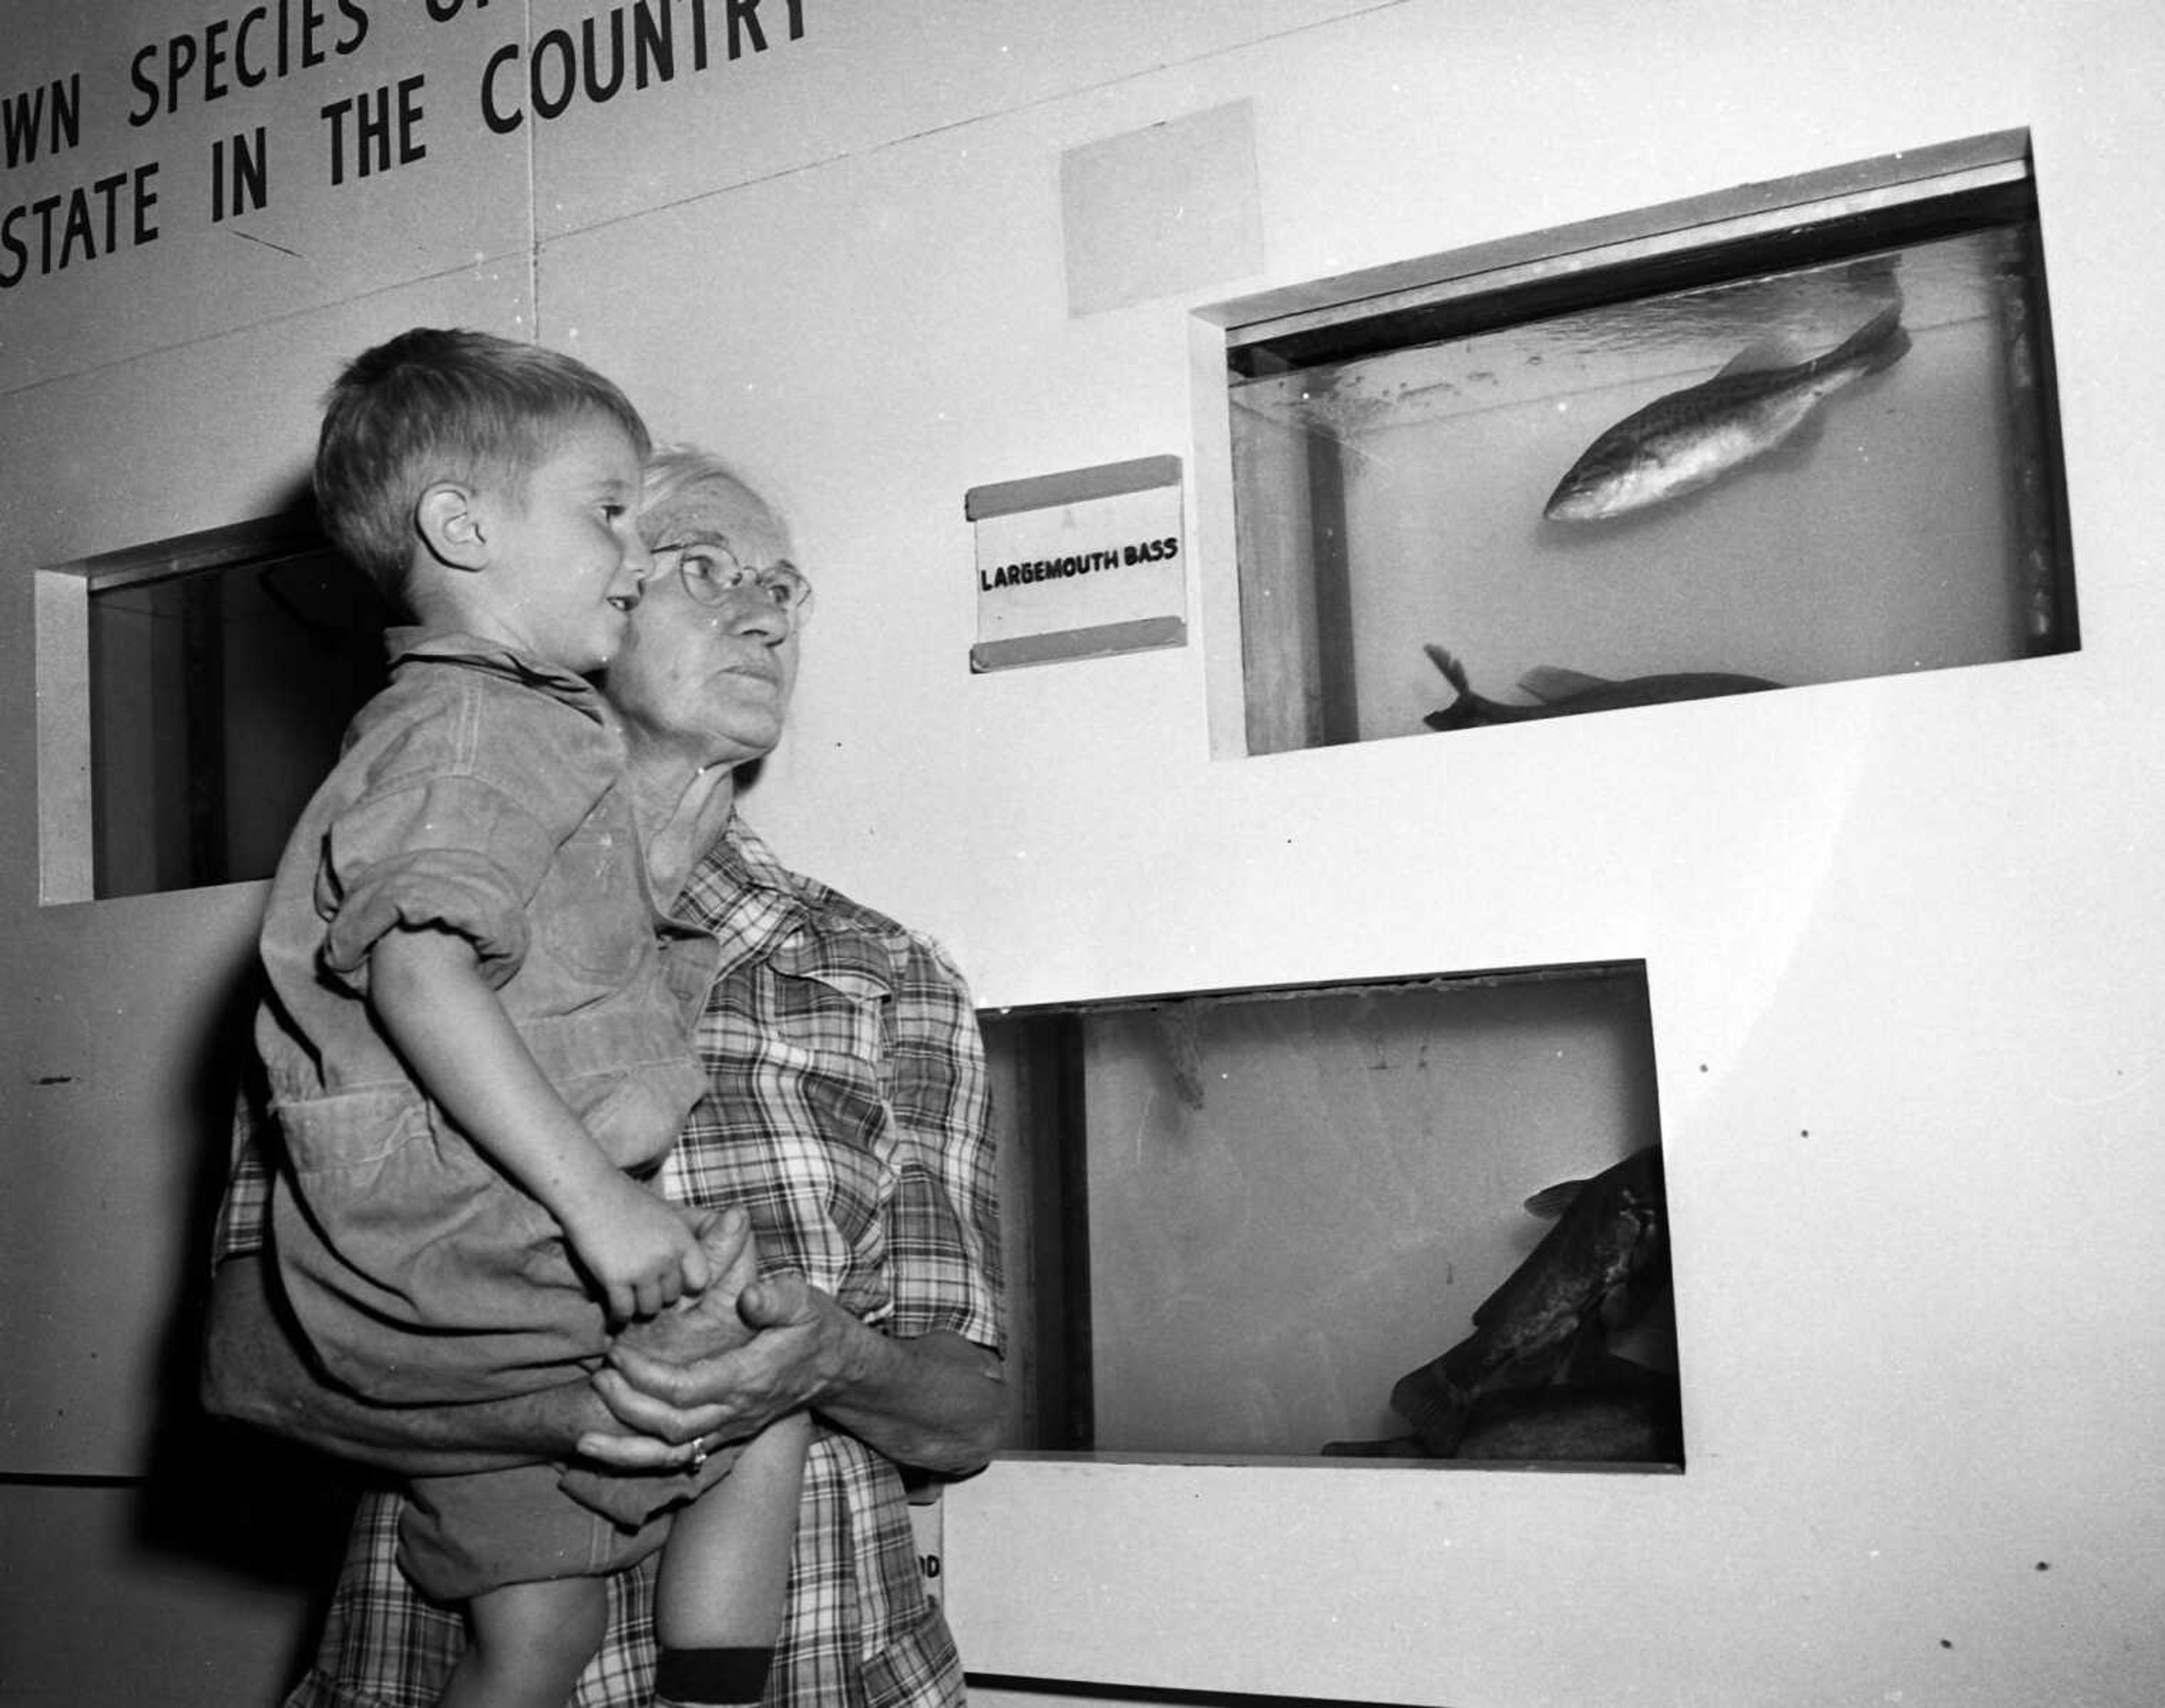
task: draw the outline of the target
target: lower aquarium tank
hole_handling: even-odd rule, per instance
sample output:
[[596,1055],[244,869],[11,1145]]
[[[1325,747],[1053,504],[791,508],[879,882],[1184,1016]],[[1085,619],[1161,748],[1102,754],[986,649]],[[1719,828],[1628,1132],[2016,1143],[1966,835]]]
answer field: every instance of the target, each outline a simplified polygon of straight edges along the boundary
[[1014,1383],[1023,1399],[1013,1447],[1139,1455],[1682,1467],[1683,1439],[1663,1164],[1644,967],[1624,964],[1293,989],[1198,994],[987,1017],[1004,1158]]
[[1224,310],[1251,752],[1464,729],[2062,653],[2078,645],[2060,463],[2041,239],[2023,138],[1994,137],[1534,236]]

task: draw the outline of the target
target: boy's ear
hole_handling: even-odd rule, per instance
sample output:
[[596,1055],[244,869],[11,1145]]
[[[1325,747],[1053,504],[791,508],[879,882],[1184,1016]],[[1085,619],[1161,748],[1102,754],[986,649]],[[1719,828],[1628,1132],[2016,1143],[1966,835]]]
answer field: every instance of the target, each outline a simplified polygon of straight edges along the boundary
[[488,553],[487,533],[472,490],[456,483],[441,481],[426,488],[417,503],[415,524],[431,555],[450,568],[477,570],[485,565]]

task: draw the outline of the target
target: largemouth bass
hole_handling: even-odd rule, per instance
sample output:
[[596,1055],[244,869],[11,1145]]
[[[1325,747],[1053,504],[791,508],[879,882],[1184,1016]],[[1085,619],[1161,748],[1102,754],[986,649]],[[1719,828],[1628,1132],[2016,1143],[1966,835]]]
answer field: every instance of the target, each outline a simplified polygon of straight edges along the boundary
[[1453,1455],[1458,1458],[1598,1462],[1678,1462],[1682,1457],[1680,1398],[1674,1377],[1647,1369],[1641,1380],[1587,1383],[1498,1391],[1485,1395],[1474,1405]]
[[1757,345],[1741,353],[1711,380],[1661,397],[1604,432],[1562,478],[1543,512],[1552,520],[1578,523],[1604,520],[1660,504],[1709,485],[1732,470],[1775,449],[1799,432],[1828,396],[1898,361],[1910,347],[1899,302],[1887,307],[1839,345],[1819,357],[1788,365],[1769,365],[1766,350]]
[[1483,1395],[1462,1413],[1446,1412],[1453,1421],[1447,1436],[1428,1432],[1383,1439],[1329,1442],[1320,1448],[1325,1456],[1409,1458],[1455,1458],[1466,1460],[1682,1463],[1681,1396],[1674,1374],[1614,1357],[1567,1383],[1536,1387],[1499,1389]]
[[1643,1148],[1590,1180],[1565,1183],[1529,1201],[1529,1208],[1562,1206],[1557,1223],[1505,1280],[1472,1312],[1473,1332],[1435,1359],[1400,1379],[1389,1397],[1392,1408],[1411,1423],[1431,1453],[1455,1453],[1480,1397],[1495,1390],[1544,1385],[1567,1374],[1570,1364],[1604,1355],[1607,1338],[1640,1320],[1667,1281],[1668,1251],[1662,1151],[1657,1144]]
[[1520,689],[1535,697],[1536,704],[1514,705],[1489,700],[1472,690],[1464,668],[1451,653],[1430,643],[1424,649],[1457,694],[1451,704],[1425,715],[1423,721],[1430,729],[1442,731],[1762,691],[1782,685],[1750,675],[1711,672],[1674,673],[1618,681],[1548,666],[1539,666],[1520,679]]

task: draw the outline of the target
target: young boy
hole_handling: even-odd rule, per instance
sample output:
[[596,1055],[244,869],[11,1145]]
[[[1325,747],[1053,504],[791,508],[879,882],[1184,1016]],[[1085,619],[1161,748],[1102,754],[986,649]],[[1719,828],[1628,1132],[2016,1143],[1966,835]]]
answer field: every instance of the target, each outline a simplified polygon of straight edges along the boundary
[[[725,1274],[710,1275],[694,1222],[644,1187],[706,1084],[686,1030],[714,969],[712,941],[681,932],[661,945],[614,723],[587,681],[617,649],[651,560],[635,528],[648,432],[616,386],[567,356],[482,334],[418,328],[356,358],[329,394],[315,466],[318,506],[332,539],[415,623],[387,634],[392,681],[354,720],[340,762],[304,812],[274,878],[261,940],[269,987],[255,1032],[287,1154],[272,1193],[273,1246],[288,1297],[329,1380],[387,1404],[434,1405],[541,1390],[598,1358],[610,1323],[654,1314],[714,1285],[728,1298],[757,1274],[749,1240]],[[472,1640],[441,1702],[557,1706],[569,1696],[606,1622],[605,1574],[667,1544],[662,1574],[698,1591],[666,1596],[661,1687],[672,1701],[756,1701],[779,1620],[808,1425],[800,1416],[773,1425],[705,1495],[687,1476],[657,1477],[629,1530],[571,1500],[548,1465],[414,1482],[401,1538],[401,1563],[432,1596],[468,1603]]]

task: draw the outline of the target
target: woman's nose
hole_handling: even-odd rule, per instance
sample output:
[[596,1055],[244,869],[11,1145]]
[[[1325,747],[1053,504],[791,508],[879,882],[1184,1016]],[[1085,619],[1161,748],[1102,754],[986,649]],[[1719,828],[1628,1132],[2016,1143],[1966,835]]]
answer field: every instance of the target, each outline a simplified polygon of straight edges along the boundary
[[764,588],[749,586],[740,590],[726,620],[733,633],[758,636],[771,644],[778,644],[790,633],[793,621],[791,612],[777,604]]

